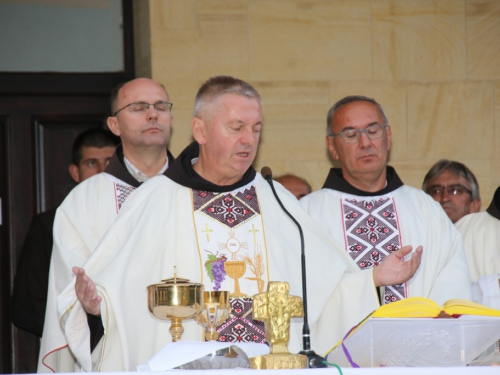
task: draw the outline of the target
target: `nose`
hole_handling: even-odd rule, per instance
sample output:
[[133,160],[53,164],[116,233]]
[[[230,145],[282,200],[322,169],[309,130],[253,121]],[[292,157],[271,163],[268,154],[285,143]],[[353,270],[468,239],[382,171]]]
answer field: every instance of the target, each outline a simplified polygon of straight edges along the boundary
[[365,131],[361,131],[363,132],[360,132],[360,137],[358,141],[358,144],[361,146],[359,147],[365,148],[369,147],[371,144],[371,140],[368,136]]
[[108,163],[107,160],[102,160],[104,161],[98,161],[97,166],[98,173],[99,173],[103,172],[106,168]]
[[241,143],[247,145],[253,145],[255,141],[255,136],[251,128],[249,129],[243,129],[242,132],[240,140]]
[[439,198],[440,200],[440,202],[445,202],[450,201],[451,197],[451,196],[446,188],[444,188]]
[[154,107],[153,105],[149,105],[149,107],[146,112],[148,120],[155,119],[158,117],[158,113]]

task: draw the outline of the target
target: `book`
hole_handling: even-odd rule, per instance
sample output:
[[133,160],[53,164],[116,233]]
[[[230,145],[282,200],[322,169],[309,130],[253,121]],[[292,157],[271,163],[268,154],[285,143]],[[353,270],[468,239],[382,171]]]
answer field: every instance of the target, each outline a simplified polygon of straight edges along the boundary
[[[491,364],[498,360],[491,352],[497,347],[500,336],[500,311],[468,301],[460,300],[449,300],[442,307],[430,299],[419,297],[413,297],[380,307],[345,335],[344,339],[331,350],[327,356],[328,362],[347,367],[413,366],[463,366],[473,363],[478,358],[482,358],[482,364]],[[483,355],[488,352],[488,357]]]
[[500,317],[500,310],[493,309],[467,300],[453,299],[448,301],[441,307],[434,301],[430,299],[422,297],[412,297],[384,305],[373,312],[370,316],[376,318],[418,318],[457,317],[461,315],[491,316],[496,317]]

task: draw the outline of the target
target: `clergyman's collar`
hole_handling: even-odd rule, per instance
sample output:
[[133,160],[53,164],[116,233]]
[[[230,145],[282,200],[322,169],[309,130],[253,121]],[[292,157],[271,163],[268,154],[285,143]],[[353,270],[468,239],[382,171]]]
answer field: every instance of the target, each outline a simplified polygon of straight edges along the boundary
[[[126,167],[124,162],[124,158],[123,149],[120,143],[116,148],[115,152],[110,160],[108,165],[105,170],[105,172],[130,185],[134,187],[139,187],[142,183],[137,180],[131,175]],[[175,160],[172,154],[167,149],[168,164],[171,165]],[[167,175],[165,174],[168,169],[162,173],[163,175]]]
[[330,189],[357,196],[378,196],[393,192],[404,185],[393,167],[387,166],[386,174],[387,182],[386,186],[381,190],[374,192],[369,192],[361,190],[353,186],[344,179],[341,168],[332,168],[329,173],[325,182],[322,188]]
[[199,157],[199,145],[197,142],[193,142],[185,149],[182,152],[166,171],[166,176],[181,185],[192,189],[220,193],[232,191],[244,186],[253,181],[256,175],[256,172],[252,166],[246,171],[241,180],[231,185],[220,186],[206,180],[202,177],[194,170],[192,162],[195,159]]
[[487,213],[491,215],[497,219],[500,220],[500,187],[498,187],[494,194],[492,201],[487,209]]

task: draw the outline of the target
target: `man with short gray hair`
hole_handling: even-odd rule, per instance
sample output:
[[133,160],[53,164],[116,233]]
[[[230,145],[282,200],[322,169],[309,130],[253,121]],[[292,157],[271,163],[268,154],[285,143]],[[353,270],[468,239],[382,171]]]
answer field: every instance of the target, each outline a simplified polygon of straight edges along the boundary
[[300,202],[309,214],[330,234],[344,245],[344,249],[353,263],[360,269],[378,268],[381,261],[397,249],[411,246],[418,249],[423,249],[421,266],[413,278],[405,282],[380,288],[380,301],[384,304],[414,296],[420,296],[430,298],[441,304],[452,298],[471,299],[471,291],[468,271],[460,235],[437,203],[420,190],[404,185],[394,169],[387,165],[391,145],[392,131],[382,107],[374,99],[363,96],[348,96],[335,103],[328,113],[326,143],[332,157],[340,162],[342,168],[332,168],[322,189],[302,198]]
[[481,202],[477,180],[475,176],[470,169],[460,162],[443,159],[434,164],[424,178],[422,189],[430,195],[435,200],[440,203],[446,213],[454,224],[467,214],[479,212],[481,206]]
[[[76,282],[68,286],[58,300],[61,318],[67,332],[81,331],[77,338],[69,337],[76,367],[88,371],[130,371],[146,361],[171,340],[168,325],[150,316],[147,307],[147,286],[174,275],[202,284],[206,291],[229,291],[231,309],[228,319],[217,328],[220,341],[265,343],[267,334],[263,323],[252,319],[253,295],[265,292],[270,281],[287,281],[292,295],[302,295],[300,237],[297,228],[280,207],[267,180],[252,167],[264,125],[260,94],[246,82],[229,76],[217,76],[209,79],[198,91],[191,128],[195,141],[183,151],[169,169],[166,176],[154,177],[129,199],[116,221],[83,267],[75,270]],[[393,284],[412,278],[420,263],[420,252],[405,262],[401,261],[410,250],[395,251],[375,270],[361,272],[347,261],[348,257],[340,248],[303,210],[298,202],[280,184],[276,184],[276,190],[287,209],[300,222],[304,234],[307,257],[307,286],[312,299],[308,305],[312,344],[319,352],[324,352],[343,337],[343,333],[379,306],[374,286]],[[98,350],[89,353],[88,328],[77,318],[85,314],[101,315],[105,334]],[[185,320],[183,340],[202,340],[202,327],[193,320]],[[290,349],[297,352],[300,348],[302,322],[295,320],[290,325]],[[133,326],[140,321],[141,330]],[[52,356],[55,351],[49,350],[46,355]]]

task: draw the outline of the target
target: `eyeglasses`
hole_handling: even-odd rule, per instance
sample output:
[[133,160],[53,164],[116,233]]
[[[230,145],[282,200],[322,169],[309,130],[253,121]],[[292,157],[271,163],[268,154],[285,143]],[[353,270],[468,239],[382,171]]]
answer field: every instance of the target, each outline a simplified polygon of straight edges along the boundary
[[443,196],[445,189],[448,195],[461,196],[465,194],[468,194],[472,196],[472,191],[468,189],[464,186],[460,184],[453,184],[455,185],[444,186],[440,185],[436,185],[432,186],[427,189],[427,193],[434,198]]
[[134,112],[144,112],[148,110],[151,104],[157,112],[168,112],[172,109],[173,103],[167,102],[157,102],[153,104],[148,103],[144,102],[137,102],[135,103],[131,103],[123,107],[116,111],[113,115],[113,117],[117,115],[119,112],[128,107],[130,107],[133,113]]
[[358,142],[362,133],[365,133],[370,139],[374,139],[381,138],[384,132],[383,130],[389,126],[386,124],[374,124],[369,126],[364,129],[348,129],[336,134],[331,132],[328,136],[333,137],[337,136],[341,136],[342,140],[347,144],[352,144]]

